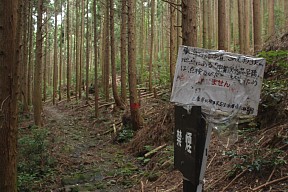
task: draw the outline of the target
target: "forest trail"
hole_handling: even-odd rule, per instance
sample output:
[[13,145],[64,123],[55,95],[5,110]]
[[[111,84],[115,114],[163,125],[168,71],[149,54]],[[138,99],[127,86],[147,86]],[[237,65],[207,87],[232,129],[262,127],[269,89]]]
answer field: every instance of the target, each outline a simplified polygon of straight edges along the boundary
[[53,188],[52,191],[74,191],[119,192],[125,191],[125,188],[131,187],[134,183],[128,178],[134,174],[132,173],[137,173],[138,169],[124,152],[120,145],[115,145],[111,142],[111,138],[110,134],[103,134],[109,125],[110,120],[108,116],[96,122],[88,115],[81,114],[83,110],[85,111],[89,111],[89,107],[85,108],[77,108],[70,110],[65,109],[65,106],[59,106],[46,105],[44,108],[44,112],[46,119],[46,125],[49,129],[51,134],[50,136],[53,144],[52,151],[53,156],[57,158],[57,168],[60,172],[58,180],[57,189]]

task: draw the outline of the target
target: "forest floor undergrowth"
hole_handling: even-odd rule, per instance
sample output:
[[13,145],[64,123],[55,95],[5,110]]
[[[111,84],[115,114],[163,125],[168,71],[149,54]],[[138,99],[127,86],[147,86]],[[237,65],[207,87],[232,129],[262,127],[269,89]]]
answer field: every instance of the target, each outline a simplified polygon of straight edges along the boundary
[[[40,153],[43,159],[39,161],[41,165],[39,174],[18,191],[43,191],[64,192],[69,191],[122,192],[155,192],[182,192],[182,174],[173,168],[173,106],[162,98],[150,97],[142,100],[142,111],[144,115],[145,124],[143,129],[129,136],[120,130],[124,111],[118,110],[109,104],[100,108],[100,117],[95,120],[93,107],[84,101],[73,100],[70,102],[64,101],[54,106],[50,103],[45,103],[44,112],[45,125],[42,129],[48,131],[42,139],[46,141],[45,154]],[[287,123],[277,124],[265,129],[259,129],[252,125],[242,127],[239,131],[239,141],[226,149],[216,135],[212,135],[205,179],[205,191],[233,191],[287,191],[288,182],[287,151],[287,133],[288,127]],[[29,117],[22,124],[20,135],[29,135],[33,129],[29,124]],[[160,148],[148,156],[147,154],[156,148]],[[49,164],[49,170],[45,172],[45,164]],[[41,179],[37,178],[42,172],[44,172]],[[52,159],[50,163],[46,159]],[[115,134],[114,128],[118,129]]]

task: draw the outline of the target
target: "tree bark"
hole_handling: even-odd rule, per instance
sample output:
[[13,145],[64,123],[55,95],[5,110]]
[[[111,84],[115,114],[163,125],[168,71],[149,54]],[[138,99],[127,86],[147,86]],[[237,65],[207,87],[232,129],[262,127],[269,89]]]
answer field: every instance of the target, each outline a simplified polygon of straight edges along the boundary
[[226,39],[226,43],[225,41],[227,51],[232,51],[230,50],[231,38],[231,5],[230,0],[226,0],[226,6],[225,4],[226,9],[225,7],[226,11],[226,36],[227,34]]
[[67,46],[66,50],[67,48],[67,88],[66,86],[67,92],[67,101],[69,102],[71,100],[70,95],[71,78],[71,64],[70,57],[73,58],[70,55],[70,7],[69,0],[67,2],[67,11],[66,15],[67,21],[66,19],[67,25],[66,23],[67,27],[67,38],[66,40]]
[[[139,83],[142,84],[142,75],[144,72],[144,49],[146,48],[144,43],[145,39],[144,33],[145,25],[144,18],[145,20],[145,15],[144,0],[141,0],[141,7],[140,5],[141,13],[141,17],[140,30],[139,47],[140,63],[139,79]],[[123,8],[122,6],[122,14],[126,15],[123,12],[124,12]],[[125,4],[126,2],[126,0],[125,0]],[[122,1],[123,3],[123,0]],[[126,10],[126,7],[125,8]]]
[[154,52],[153,54],[154,42],[154,18],[155,12],[154,14],[155,10],[155,0],[151,0],[151,29],[150,33],[151,31],[150,45],[150,49],[149,49],[150,51],[149,56],[150,54],[149,63],[149,91],[152,92],[152,75],[153,69],[152,71],[153,65],[153,60]]
[[250,52],[250,2],[252,1],[248,0],[244,0],[244,26],[243,24],[244,30],[243,28],[244,32],[244,54],[249,54]]
[[28,92],[28,96],[27,101],[28,99],[28,105],[31,105],[32,103],[32,76],[33,74],[32,69],[33,71],[32,62],[33,54],[34,50],[33,41],[33,33],[34,29],[33,24],[33,8],[32,1],[29,1],[29,51],[28,68],[28,82],[27,86]]
[[43,101],[45,102],[47,98],[47,90],[46,92],[47,88],[47,69],[49,54],[48,49],[49,45],[48,41],[49,43],[49,39],[48,26],[49,26],[48,23],[45,26],[45,36],[46,34],[45,43],[45,51],[44,49],[45,54],[44,59],[43,74],[42,78],[43,76],[43,94],[42,92],[43,97]]
[[42,30],[43,26],[42,22],[43,4],[43,0],[39,0],[37,6],[37,15],[38,15],[37,19],[37,23],[36,42],[36,56],[34,74],[34,88],[33,101],[34,113],[34,117],[35,125],[40,126],[42,126],[42,119],[41,115],[42,111],[42,97],[41,92],[42,88],[41,83],[42,85],[42,77],[41,79],[42,73],[42,40],[43,42],[42,35]]
[[208,15],[210,11],[211,10],[207,9],[208,5],[209,4],[211,3],[207,1],[209,0],[203,0],[202,13],[203,11],[203,33],[202,37],[203,43],[203,48],[207,48],[207,41],[208,37],[207,39],[208,29]]
[[94,86],[95,94],[94,98],[95,102],[94,106],[95,108],[95,117],[97,118],[99,114],[99,104],[98,100],[99,96],[98,81],[98,50],[97,41],[98,36],[97,29],[97,19],[96,2],[97,4],[96,0],[93,0],[93,10],[94,28],[94,79]]
[[109,83],[110,61],[109,47],[110,47],[109,29],[109,0],[106,0],[105,15],[104,30],[104,34],[103,39],[105,44],[104,49],[104,84],[104,88],[105,100],[108,102],[110,98],[109,91]]
[[208,0],[207,3],[207,19],[208,31],[207,46],[208,49],[212,49],[212,45],[213,31],[213,27],[212,16],[213,14],[211,8],[211,4],[214,3]]
[[85,86],[86,84],[85,88],[87,89],[85,89],[86,93],[86,101],[88,104],[89,98],[89,50],[90,52],[89,47],[90,42],[89,37],[89,19],[88,15],[89,9],[89,1],[87,0],[87,5],[86,20],[87,24],[86,22],[86,79],[85,84],[86,82]]
[[196,47],[197,45],[197,0],[182,0],[182,29],[183,41],[183,45],[186,45]]
[[17,111],[18,83],[18,73],[20,44],[19,44],[20,36],[18,32],[20,14],[17,10],[19,5],[17,0],[12,1],[8,0],[2,0],[0,3],[0,75],[0,145],[1,150],[0,161],[0,191],[11,192],[17,192],[17,183],[16,181],[17,173],[16,161],[17,151]]
[[274,4],[275,4],[274,0],[268,0],[268,38],[272,37],[275,33],[275,19]]
[[254,54],[259,52],[260,50],[261,52],[262,43],[261,28],[262,30],[261,23],[261,9],[260,11],[261,4],[260,0],[253,0],[253,13],[254,35]]
[[29,10],[29,5],[27,0],[24,0],[23,3],[23,16],[22,14],[23,20],[23,29],[22,27],[23,35],[23,72],[22,70],[23,75],[23,79],[22,81],[23,85],[22,89],[23,99],[23,108],[24,112],[28,112],[29,111],[28,104],[28,85],[27,87],[28,81],[28,58],[28,30]]
[[[182,43],[182,39],[183,41],[182,36],[182,13],[179,11],[177,11],[177,47],[179,47]],[[180,2],[183,0],[177,0],[177,3],[178,5],[182,3]]]
[[123,104],[118,94],[116,78],[116,72],[115,55],[115,42],[114,25],[114,1],[112,0],[110,0],[110,36],[111,54],[111,67],[112,83],[112,87],[113,95],[115,102],[116,106],[121,108],[124,109]]
[[130,108],[132,124],[132,129],[136,130],[140,129],[143,123],[143,120],[140,113],[140,105],[138,96],[137,92],[136,79],[136,35],[135,33],[136,29],[135,24],[136,18],[135,20],[136,10],[136,0],[128,0],[128,53],[128,75],[129,81],[130,103]]
[[79,88],[78,86],[79,94],[78,96],[80,100],[82,97],[82,87],[84,87],[83,67],[84,63],[84,32],[85,28],[84,30],[85,11],[85,5],[84,0],[82,0],[81,3],[81,23],[80,40],[80,53],[79,60],[80,58],[79,67]]
[[239,39],[240,53],[244,53],[245,51],[245,37],[243,28],[244,24],[243,11],[244,11],[243,6],[243,0],[238,0],[238,23]]
[[57,90],[58,90],[59,101],[61,101],[62,97],[61,87],[62,83],[62,74],[63,58],[63,49],[64,33],[63,28],[62,11],[62,0],[60,0],[60,10],[61,18],[60,16],[61,20],[60,32],[60,36],[59,40],[60,42],[59,53],[59,70],[58,77],[59,75],[58,82],[58,86]]
[[218,49],[221,50],[227,50],[227,45],[226,43],[227,37],[226,18],[226,4],[225,0],[218,0]]
[[[81,88],[80,71],[79,67],[80,69],[80,39],[81,39],[80,35],[80,31],[79,27],[80,23],[80,15],[79,11],[80,7],[79,2],[80,1],[76,0],[76,56],[75,54],[76,58],[76,80],[75,93],[76,99],[77,101],[79,92],[81,92]],[[80,87],[80,90],[79,89]]]
[[287,31],[288,25],[288,1],[286,0],[284,0],[284,7],[285,21],[285,25],[284,30],[286,28]]
[[[126,83],[126,75],[127,71],[126,67],[127,51],[127,29],[127,2],[126,0],[122,0],[121,3],[122,4],[121,7],[122,11],[121,12],[121,49],[120,48],[121,55],[121,98],[124,103],[126,103],[127,98]],[[142,32],[140,31],[140,33],[144,33]],[[144,39],[143,35],[142,38],[143,39]],[[142,62],[141,65],[142,67]]]
[[174,76],[175,71],[176,57],[176,31],[175,27],[176,21],[176,9],[171,5],[169,5],[170,13],[170,78],[171,86],[170,86],[172,89]]
[[54,58],[53,63],[54,61],[53,70],[53,94],[52,98],[53,105],[55,105],[55,101],[57,96],[57,86],[58,70],[58,66],[57,62],[58,56],[58,50],[57,52],[58,46],[57,42],[58,40],[57,36],[58,31],[57,16],[57,2],[59,1],[55,0],[54,5],[54,15],[55,19],[54,28]]
[[238,32],[239,34],[238,29],[238,9],[237,2],[238,4],[237,0],[233,0],[233,2],[232,7],[233,5],[232,11],[233,15],[232,13],[233,19],[233,51],[236,52],[237,50],[237,45],[239,44],[238,37]]

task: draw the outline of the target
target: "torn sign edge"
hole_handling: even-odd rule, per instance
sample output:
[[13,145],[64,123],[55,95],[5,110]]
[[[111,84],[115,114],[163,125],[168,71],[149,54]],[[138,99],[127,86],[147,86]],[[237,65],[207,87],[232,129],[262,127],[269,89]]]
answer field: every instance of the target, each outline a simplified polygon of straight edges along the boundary
[[[241,112],[241,106],[237,109],[233,109],[229,111],[222,110],[212,107],[214,108],[207,109],[207,105],[197,105],[194,103],[183,103],[175,102],[173,96],[175,96],[177,75],[176,73],[179,72],[181,66],[183,54],[193,54],[195,55],[208,53],[210,55],[222,55],[226,57],[230,57],[239,62],[250,61],[255,60],[262,61],[256,64],[263,67],[260,72],[257,78],[259,82],[259,89],[257,97],[254,101],[256,106],[255,112],[249,115],[255,116],[257,115],[259,102],[260,100],[261,86],[263,79],[263,75],[264,73],[266,60],[263,58],[255,57],[251,56],[247,56],[235,53],[226,52],[222,50],[213,50],[193,47],[185,46],[179,46],[175,73],[174,78],[172,91],[170,101],[176,105],[183,107],[189,112],[193,106],[201,106],[205,113],[209,116],[219,115],[223,117],[223,113],[227,117],[231,117],[223,121],[226,121]],[[239,84],[242,88],[244,92],[243,95],[239,95],[235,94],[234,99],[238,96],[240,99],[237,104],[240,106],[247,101],[249,91],[246,90],[248,86],[243,86],[239,80]],[[198,78],[199,83],[204,78],[199,75],[195,75],[194,77]],[[200,57],[204,58],[201,55]],[[197,83],[195,80],[195,84]],[[179,89],[176,90],[179,91]],[[250,94],[251,96],[251,91]]]

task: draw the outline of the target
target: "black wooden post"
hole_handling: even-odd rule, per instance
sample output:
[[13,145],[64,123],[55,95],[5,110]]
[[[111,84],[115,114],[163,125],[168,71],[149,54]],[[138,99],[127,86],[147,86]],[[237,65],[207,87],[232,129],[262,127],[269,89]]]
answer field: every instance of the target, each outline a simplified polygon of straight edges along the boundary
[[183,192],[196,192],[199,181],[202,162],[205,145],[206,133],[206,126],[205,121],[202,117],[201,111],[201,107],[199,106],[192,107],[190,111],[187,110],[180,106],[175,106],[175,120],[174,143],[174,165],[183,175]]
[[197,190],[197,185],[195,185],[190,181],[184,178],[183,181],[183,192],[196,192]]

